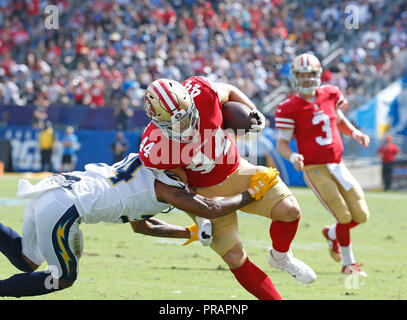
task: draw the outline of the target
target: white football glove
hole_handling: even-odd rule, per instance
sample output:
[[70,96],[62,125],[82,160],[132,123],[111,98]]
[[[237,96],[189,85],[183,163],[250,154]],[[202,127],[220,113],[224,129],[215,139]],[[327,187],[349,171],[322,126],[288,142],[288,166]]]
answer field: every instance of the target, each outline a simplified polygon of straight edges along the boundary
[[265,123],[266,121],[265,117],[259,110],[255,109],[250,112],[251,116],[252,115],[256,118],[257,122],[257,124],[252,124],[251,129],[251,131],[255,133],[259,133],[262,132],[265,127]]
[[195,220],[198,226],[198,237],[203,246],[208,246],[211,244],[212,240],[212,226],[210,220],[196,216]]

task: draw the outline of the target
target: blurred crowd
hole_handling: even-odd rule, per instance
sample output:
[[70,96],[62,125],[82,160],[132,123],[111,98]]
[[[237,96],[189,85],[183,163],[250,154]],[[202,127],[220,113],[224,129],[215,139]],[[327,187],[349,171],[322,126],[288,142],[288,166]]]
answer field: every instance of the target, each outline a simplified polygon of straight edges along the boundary
[[[321,59],[329,53],[334,42],[345,35],[353,45],[324,72],[323,80],[337,85],[349,94],[366,79],[373,77],[386,68],[398,52],[407,46],[407,0],[398,5],[393,5],[391,14],[380,29],[369,23],[378,20],[390,1],[378,0],[361,0],[351,1],[329,0],[324,1],[244,0],[211,1],[203,0],[98,0],[92,1],[0,0],[0,104],[33,105],[37,107],[35,115],[38,119],[47,118],[47,106],[62,104],[82,105],[96,108],[108,106],[126,109],[117,113],[132,114],[128,109],[141,108],[145,89],[152,80],[163,76],[181,81],[194,74],[207,76],[213,80],[230,82],[241,88],[255,101],[259,101],[283,83],[287,83],[292,59],[300,52],[312,51]],[[59,30],[45,29],[45,7],[55,3],[59,10]],[[345,9],[350,4],[357,6],[359,29],[349,31],[344,28],[344,21],[348,14]]]
[[[366,102],[375,92],[368,92],[368,85],[375,82],[382,82],[382,87],[375,87],[376,91],[384,87],[407,71],[407,63],[400,58],[405,55],[407,44],[407,1],[376,1],[359,1],[361,2],[374,4],[377,10],[371,11],[372,15],[379,23],[373,23],[365,27],[358,30],[350,30],[350,34],[355,37],[349,39],[350,44],[342,55],[338,58],[334,60],[323,74],[323,80],[336,85],[347,94],[349,103],[351,107],[356,107]],[[383,17],[387,9],[389,14]],[[359,9],[359,13],[365,11]],[[399,54],[404,51],[403,55]]]

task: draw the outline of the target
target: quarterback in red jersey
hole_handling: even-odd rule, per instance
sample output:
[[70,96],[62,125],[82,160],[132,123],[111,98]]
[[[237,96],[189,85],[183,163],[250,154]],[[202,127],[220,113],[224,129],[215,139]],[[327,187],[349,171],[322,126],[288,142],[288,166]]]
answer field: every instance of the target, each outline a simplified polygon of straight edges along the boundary
[[[144,106],[151,122],[143,133],[139,151],[141,159],[145,166],[157,170],[168,170],[178,175],[200,194],[209,197],[232,195],[236,194],[249,183],[250,178],[253,173],[266,170],[268,168],[253,165],[240,157],[235,142],[223,126],[222,105],[228,101],[237,101],[245,104],[257,115],[258,123],[252,126],[252,131],[259,132],[264,129],[265,119],[246,95],[234,86],[224,83],[214,83],[205,77],[191,77],[181,84],[173,80],[159,79],[152,82],[146,90]],[[272,220],[270,232],[273,247],[269,251],[269,262],[271,266],[289,272],[301,283],[312,283],[317,277],[311,268],[301,261],[293,257],[290,246],[298,227],[300,216],[300,208],[295,198],[281,179],[277,177],[278,181],[275,186],[268,191],[262,199],[242,208],[242,211],[263,216]],[[226,216],[212,219],[213,237],[211,247],[227,264],[239,283],[248,291],[259,299],[281,299],[267,275],[249,260],[240,241],[236,212]]]
[[[359,184],[350,173],[342,161],[343,147],[341,133],[352,137],[359,143],[365,147],[369,146],[369,137],[358,130],[347,120],[342,111],[346,108],[348,104],[340,89],[332,85],[320,85],[322,68],[318,59],[310,54],[301,54],[294,59],[291,71],[291,80],[298,94],[284,101],[276,108],[275,117],[276,128],[280,130],[276,147],[281,155],[292,162],[296,170],[302,170],[307,184],[330,213],[336,218],[337,223],[330,227],[326,227],[321,231],[328,242],[331,256],[335,261],[343,261],[342,273],[351,273],[366,276],[354,259],[350,237],[350,229],[359,224],[367,221],[369,213],[362,189]],[[293,136],[297,141],[298,153],[293,152],[288,144]]]

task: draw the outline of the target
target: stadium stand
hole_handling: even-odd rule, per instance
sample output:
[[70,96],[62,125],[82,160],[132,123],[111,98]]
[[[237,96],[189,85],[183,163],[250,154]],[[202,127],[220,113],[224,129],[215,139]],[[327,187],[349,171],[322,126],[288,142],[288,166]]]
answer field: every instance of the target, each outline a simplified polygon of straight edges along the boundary
[[[42,22],[44,9],[51,1],[29,0],[21,1],[2,0],[0,6],[0,103],[19,106],[34,105],[44,113],[50,105],[80,105],[93,108],[116,107],[124,96],[130,97],[132,108],[141,109],[144,90],[150,81],[158,77],[167,77],[181,80],[194,74],[204,75],[214,80],[225,80],[245,89],[246,93],[262,107],[267,105],[274,91],[288,85],[290,62],[297,52],[311,51],[324,61],[329,61],[324,74],[324,79],[336,84],[350,96],[349,100],[358,105],[366,99],[366,86],[377,77],[383,79],[399,52],[406,47],[407,1],[393,1],[394,5],[388,6],[384,0],[330,1],[237,0],[223,1],[186,0],[98,1],[56,1],[60,15],[60,30],[47,30]],[[357,6],[359,29],[345,30],[343,23],[348,5]],[[369,88],[378,89],[370,84]]]

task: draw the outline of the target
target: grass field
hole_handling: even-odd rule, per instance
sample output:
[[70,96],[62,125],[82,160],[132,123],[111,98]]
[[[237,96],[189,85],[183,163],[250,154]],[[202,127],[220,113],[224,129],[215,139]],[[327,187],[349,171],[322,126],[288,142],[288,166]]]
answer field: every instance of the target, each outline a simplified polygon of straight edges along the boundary
[[[368,273],[368,278],[350,279],[340,273],[341,265],[333,261],[329,256],[326,242],[321,235],[321,227],[334,223],[333,219],[325,210],[309,190],[301,188],[292,189],[302,208],[302,218],[297,235],[292,246],[294,255],[309,264],[318,275],[317,281],[310,285],[301,285],[288,274],[273,270],[268,266],[266,247],[270,245],[268,231],[270,222],[262,218],[245,214],[239,214],[239,226],[244,246],[251,260],[268,274],[284,299],[407,299],[407,192],[367,192],[366,197],[371,213],[371,217],[367,224],[359,226],[351,231],[356,261],[364,263],[363,270]],[[178,300],[187,299],[230,300],[253,299],[254,297],[241,288],[223,261],[211,250],[196,243],[186,247],[181,246],[182,240],[149,237],[133,233],[128,224],[119,225],[102,223],[95,225],[81,225],[85,243],[78,278],[73,287],[60,292],[34,298],[43,300],[48,299],[97,299]],[[21,232],[25,204],[15,198],[18,176],[5,176],[0,179],[0,222]],[[162,214],[157,217],[172,224],[187,225],[191,224],[191,219],[182,212],[172,212],[166,215]],[[20,272],[11,265],[5,257],[0,254],[0,280]]]

